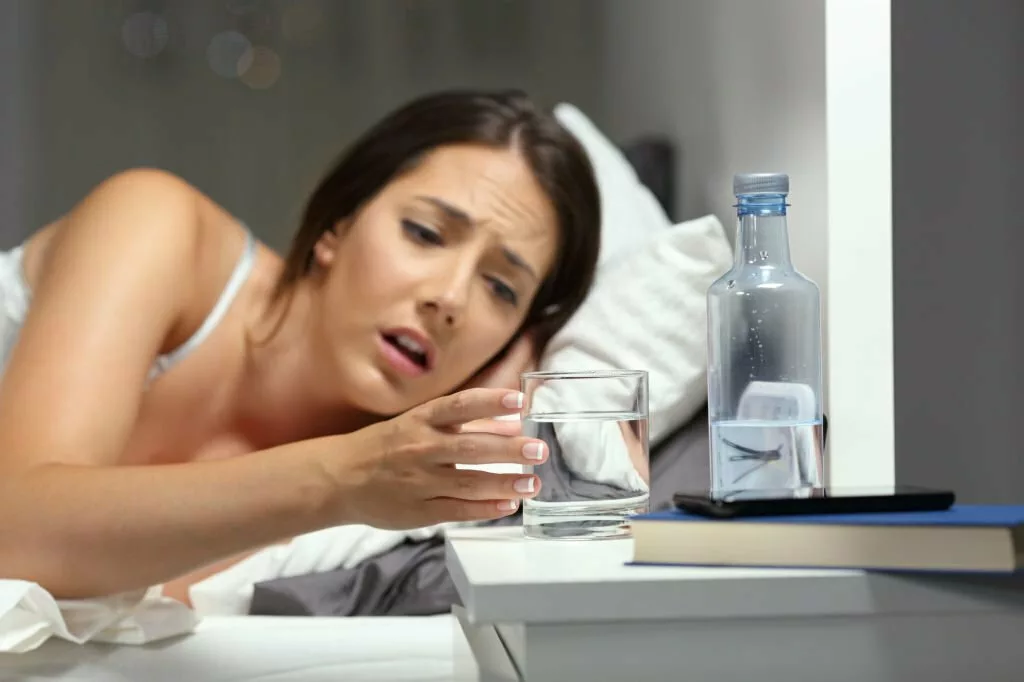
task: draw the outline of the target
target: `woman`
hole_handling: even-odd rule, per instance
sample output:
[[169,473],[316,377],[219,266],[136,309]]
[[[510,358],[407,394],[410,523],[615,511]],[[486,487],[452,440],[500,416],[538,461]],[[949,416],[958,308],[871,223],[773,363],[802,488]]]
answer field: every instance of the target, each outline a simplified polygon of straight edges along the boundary
[[566,130],[515,93],[450,92],[422,98],[388,116],[352,146],[311,196],[288,258],[278,259],[220,207],[178,178],[149,169],[125,172],[102,183],[67,214],[6,255],[2,280],[8,313],[0,403],[0,577],[37,581],[59,598],[88,597],[176,581],[185,585],[223,561],[305,532],[349,522],[401,529],[452,520],[484,520],[509,514],[539,487],[534,477],[455,468],[455,463],[536,463],[546,456],[542,444],[491,418],[517,412],[522,398],[512,387],[525,359],[569,318],[585,297],[594,273],[599,241],[599,195],[585,152]]

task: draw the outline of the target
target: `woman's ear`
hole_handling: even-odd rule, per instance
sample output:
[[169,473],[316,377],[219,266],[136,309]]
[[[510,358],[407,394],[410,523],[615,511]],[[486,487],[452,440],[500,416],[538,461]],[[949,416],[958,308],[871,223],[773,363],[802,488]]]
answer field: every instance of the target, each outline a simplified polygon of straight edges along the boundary
[[314,262],[320,267],[326,269],[332,265],[336,256],[339,242],[339,234],[343,225],[339,222],[332,229],[326,230],[322,233],[314,246]]

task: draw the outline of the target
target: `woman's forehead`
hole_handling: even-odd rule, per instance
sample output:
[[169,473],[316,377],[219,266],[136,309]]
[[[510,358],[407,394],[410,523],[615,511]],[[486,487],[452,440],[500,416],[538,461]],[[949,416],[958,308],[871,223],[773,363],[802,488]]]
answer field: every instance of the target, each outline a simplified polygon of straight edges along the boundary
[[[531,247],[547,252],[552,251],[557,240],[557,219],[553,205],[525,160],[515,149],[497,149],[480,146],[463,145],[440,148],[430,153],[395,183],[395,189],[402,199],[442,213],[452,219],[460,219],[477,227],[492,230],[504,241],[524,249]],[[544,269],[549,265],[549,258],[536,265]]]

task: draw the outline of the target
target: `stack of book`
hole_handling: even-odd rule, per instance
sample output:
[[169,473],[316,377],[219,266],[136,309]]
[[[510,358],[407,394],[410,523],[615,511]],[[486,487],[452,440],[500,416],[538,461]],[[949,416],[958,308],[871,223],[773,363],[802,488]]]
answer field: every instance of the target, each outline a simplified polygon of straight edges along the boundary
[[715,519],[672,510],[641,515],[631,519],[635,564],[655,564],[762,567],[849,568],[868,570],[1012,573],[1024,569],[1024,506],[994,505],[956,505],[945,511],[758,517]]

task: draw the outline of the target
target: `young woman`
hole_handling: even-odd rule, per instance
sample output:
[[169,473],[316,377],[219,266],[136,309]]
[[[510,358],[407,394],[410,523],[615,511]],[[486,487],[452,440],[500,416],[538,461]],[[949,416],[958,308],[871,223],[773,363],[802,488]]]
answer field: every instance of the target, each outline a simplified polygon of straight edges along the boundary
[[539,487],[534,477],[455,468],[455,463],[535,463],[547,456],[542,445],[493,417],[518,412],[517,375],[584,299],[592,280],[599,244],[599,194],[585,152],[557,122],[515,93],[447,92],[417,100],[388,116],[351,147],[311,196],[291,250],[283,260],[260,244],[230,214],[180,179],[154,170],[131,170],[104,181],[67,214],[0,258],[0,358],[4,363],[0,395],[0,578],[32,579],[62,598],[87,597],[189,579],[229,558],[323,527],[357,522],[387,528],[417,527],[450,520],[482,520],[509,514]]

